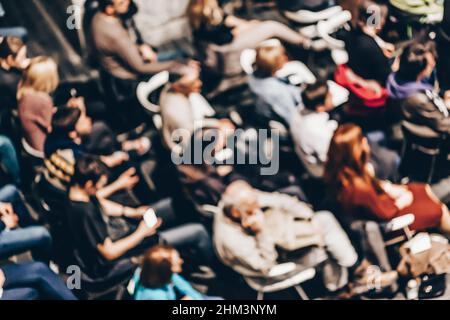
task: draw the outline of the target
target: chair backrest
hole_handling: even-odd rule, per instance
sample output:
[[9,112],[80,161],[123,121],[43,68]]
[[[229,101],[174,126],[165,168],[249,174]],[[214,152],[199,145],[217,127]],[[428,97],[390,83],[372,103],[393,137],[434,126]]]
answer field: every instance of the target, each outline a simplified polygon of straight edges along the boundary
[[166,84],[169,80],[169,71],[163,71],[151,77],[147,82],[142,82],[137,86],[136,93],[139,103],[149,112],[153,114],[156,113],[160,113],[160,106],[149,101],[149,96],[154,92],[159,89]]

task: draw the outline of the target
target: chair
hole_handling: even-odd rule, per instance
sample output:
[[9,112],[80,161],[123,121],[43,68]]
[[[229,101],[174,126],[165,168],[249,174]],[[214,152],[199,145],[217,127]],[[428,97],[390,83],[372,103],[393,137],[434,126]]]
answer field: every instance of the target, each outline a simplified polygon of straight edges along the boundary
[[401,171],[412,180],[420,181],[430,183],[436,180],[441,176],[443,177],[448,175],[448,162],[444,147],[445,137],[431,130],[427,130],[423,127],[404,121],[402,124],[402,130],[404,137],[402,152],[402,156]]
[[[270,293],[284,290],[293,287],[296,291],[302,300],[309,300],[308,296],[301,286],[301,284],[305,282],[314,278],[316,274],[315,268],[309,268],[299,272],[292,276],[284,280],[277,282],[265,285],[263,285],[249,277],[244,277],[245,282],[254,290],[257,291],[257,300],[263,300],[265,293]],[[269,274],[272,276],[279,276],[289,272],[295,269],[295,264],[291,263],[287,263],[283,264],[280,264],[272,268]]]
[[165,85],[169,80],[169,71],[163,71],[153,76],[146,82],[142,82],[137,86],[136,93],[139,102],[146,110],[152,114],[159,113],[161,108],[156,104],[149,101],[149,96],[158,89]]

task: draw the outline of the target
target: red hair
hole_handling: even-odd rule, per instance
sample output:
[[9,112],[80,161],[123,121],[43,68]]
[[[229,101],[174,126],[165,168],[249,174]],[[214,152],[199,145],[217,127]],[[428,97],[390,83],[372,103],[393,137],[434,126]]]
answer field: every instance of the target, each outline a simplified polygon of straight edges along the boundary
[[364,136],[360,127],[353,124],[344,124],[338,128],[335,132],[330,145],[328,153],[328,157],[325,169],[324,179],[329,188],[331,193],[335,196],[336,200],[340,201],[342,191],[351,187],[358,183],[359,185],[363,184],[367,187],[374,188],[379,193],[383,192],[378,180],[372,176],[367,169],[367,165],[370,158],[370,154],[364,146]]

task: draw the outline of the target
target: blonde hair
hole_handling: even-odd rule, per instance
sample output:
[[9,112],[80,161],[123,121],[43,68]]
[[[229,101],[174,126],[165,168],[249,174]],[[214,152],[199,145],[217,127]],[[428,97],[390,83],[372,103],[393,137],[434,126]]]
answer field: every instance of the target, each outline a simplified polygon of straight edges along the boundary
[[59,78],[57,65],[53,59],[49,57],[43,56],[39,56],[32,59],[28,67],[24,71],[22,78],[19,84],[17,95],[17,99],[20,100],[25,93],[34,92],[40,92],[44,93],[49,94],[55,91],[59,84]]
[[224,17],[224,13],[222,9],[219,5],[217,0],[191,0],[188,6],[187,10],[187,14],[191,27],[195,30],[199,29],[204,21],[205,22],[212,25],[218,25],[223,21]]
[[286,61],[286,52],[284,47],[280,44],[278,45],[262,45],[258,47],[256,51],[255,66],[258,72],[262,73],[264,75],[270,76],[274,74],[278,70],[283,67],[283,65]]

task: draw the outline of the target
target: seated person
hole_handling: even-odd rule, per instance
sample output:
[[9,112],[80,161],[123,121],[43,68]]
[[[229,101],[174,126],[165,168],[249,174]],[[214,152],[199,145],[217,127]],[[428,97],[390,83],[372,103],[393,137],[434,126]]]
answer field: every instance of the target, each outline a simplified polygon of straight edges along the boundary
[[249,80],[249,85],[252,92],[256,94],[258,98],[257,105],[257,112],[270,118],[272,116],[264,110],[269,106],[274,113],[283,120],[284,123],[289,126],[291,122],[294,113],[303,107],[301,97],[301,89],[297,86],[291,85],[287,79],[278,77],[277,72],[282,69],[289,59],[282,45],[270,45],[262,44],[256,49],[255,71]]
[[436,198],[429,185],[417,183],[412,183],[405,185],[397,185],[375,178],[373,172],[368,165],[370,157],[370,147],[360,128],[356,125],[346,124],[338,128],[334,135],[330,145],[324,177],[330,192],[343,210],[350,215],[385,221],[410,213],[414,214],[415,220],[411,228],[419,231],[431,228],[438,228],[448,234],[450,230],[450,216],[448,208]]
[[[59,107],[53,116],[51,132],[46,139],[44,152],[45,156],[44,163],[45,167],[44,174],[45,178],[55,187],[60,190],[66,190],[68,182],[73,174],[75,161],[84,154],[90,153],[84,145],[83,140],[92,135],[93,126],[92,119],[87,116],[85,108],[69,107]],[[118,151],[107,155],[99,155],[100,159],[110,168],[114,168],[129,160],[129,155],[122,151]],[[135,169],[126,172],[114,185],[114,192],[126,188],[134,186],[137,183],[135,175]],[[115,145],[113,140],[109,143]]]
[[195,39],[206,43],[213,43],[222,47],[220,48],[226,52],[233,51],[240,51],[249,48],[255,48],[263,41],[273,38],[277,38],[282,41],[298,47],[303,47],[308,49],[313,45],[310,40],[305,38],[298,32],[281,23],[274,21],[261,21],[253,20],[249,21],[238,18],[232,15],[228,15],[224,13],[217,0],[191,0],[187,9],[187,13],[193,32]]
[[164,142],[171,151],[175,145],[173,133],[178,130],[183,130],[183,134],[181,138],[185,141],[189,139],[194,130],[206,122],[205,118],[213,116],[215,112],[204,97],[200,95],[202,84],[197,71],[194,70],[185,75],[175,74],[171,77],[171,82],[166,86],[161,94],[160,100],[162,123],[162,133]]
[[[91,156],[83,156],[76,162],[75,171],[70,183],[69,196],[70,203],[67,217],[69,230],[73,239],[73,243],[86,273],[93,278],[109,276],[118,271],[119,260],[128,261],[121,266],[128,269],[131,262],[127,259],[139,255],[145,250],[158,243],[170,244],[176,247],[196,251],[198,260],[206,263],[212,261],[213,253],[209,236],[203,226],[198,224],[186,224],[176,227],[168,228],[174,219],[170,214],[162,210],[153,210],[159,218],[155,226],[148,226],[143,219],[143,214],[151,207],[130,208],[107,200],[101,192],[107,180],[107,170],[104,164]],[[114,219],[119,217],[134,220],[138,225],[126,232],[112,234],[112,230]],[[157,231],[161,226],[163,231]]]
[[23,253],[31,250],[35,259],[47,261],[51,250],[52,240],[48,230],[41,226],[36,226],[24,204],[22,197],[17,188],[11,185],[7,185],[0,188],[0,260],[9,258],[14,255]]
[[[258,49],[255,63],[256,69],[255,75],[250,78],[249,83],[251,89],[261,99],[259,107],[263,108],[262,104],[266,104],[287,124],[298,155],[309,173],[316,177],[322,177],[325,160],[331,138],[338,124],[335,120],[330,119],[328,112],[333,109],[332,98],[328,85],[325,81],[318,81],[314,84],[308,85],[303,93],[299,87],[289,84],[287,80],[276,77],[276,74],[288,60],[283,47],[277,46],[262,46]],[[372,143],[377,155],[374,159],[377,174],[384,178],[396,176],[399,159],[395,153]]]
[[133,298],[136,300],[217,300],[221,298],[206,297],[192,287],[180,274],[183,271],[182,266],[184,262],[177,250],[169,246],[159,245],[151,248],[145,253],[140,267],[135,273],[133,278],[134,286]]
[[22,72],[28,65],[30,61],[27,57],[27,48],[23,42],[19,38],[11,37],[4,37],[0,44],[0,104],[1,108],[6,108],[15,109],[17,105],[17,91],[18,85],[21,79]]
[[59,82],[58,72],[56,63],[49,57],[40,56],[32,59],[28,67],[25,69],[17,91],[18,107],[18,111],[24,137],[27,143],[34,149],[43,153],[45,139],[50,130],[52,117],[54,110],[54,105],[50,94],[54,92],[58,86]]
[[[135,94],[138,83],[161,71],[173,71],[182,72],[199,66],[193,62],[186,64],[173,60],[159,62],[157,55],[149,45],[136,43],[132,38],[129,31],[125,26],[123,17],[130,11],[130,0],[98,0],[99,5],[97,13],[92,18],[90,31],[95,53],[102,69],[107,74],[103,79],[106,92],[113,104],[121,104],[111,106],[120,108],[115,110],[120,113],[123,126],[127,129],[134,128],[141,124],[146,115],[137,100]],[[117,123],[116,119],[110,119],[112,123]]]
[[430,42],[423,44],[415,42],[407,46],[401,56],[400,65],[398,72],[390,74],[388,82],[388,87],[391,97],[400,101],[403,115],[405,121],[412,124],[414,128],[417,128],[415,133],[420,136],[428,133],[443,134],[450,134],[450,120],[448,108],[443,101],[434,90],[435,78],[436,55],[433,43]]
[[[364,79],[369,80],[373,80],[377,82],[379,86],[385,87],[386,81],[391,71],[390,59],[392,56],[395,48],[392,44],[384,42],[378,35],[384,27],[387,15],[387,7],[368,0],[365,0],[360,3],[356,14],[353,18],[352,29],[344,39],[346,50],[348,53],[348,67],[358,76]],[[370,23],[368,19],[372,19],[371,11],[378,7],[377,11],[380,15],[380,19],[379,24]],[[369,87],[374,87],[368,80],[366,86]]]
[[28,262],[30,263],[0,265],[0,300],[43,300],[47,299],[56,300],[77,300],[76,298],[61,279],[43,263],[39,262]]
[[[291,132],[297,154],[309,173],[316,177],[322,177],[330,143],[334,133],[338,126],[337,121],[331,119],[328,111],[333,110],[332,97],[328,86],[325,81],[318,81],[314,84],[308,85],[304,90],[302,94],[302,99],[304,107],[299,113],[292,116]],[[373,156],[369,162],[374,168],[377,177],[384,179],[388,178],[393,179],[397,178],[398,172],[398,166],[400,162],[399,156],[395,152],[381,146],[377,143],[373,141],[369,141],[373,151]]]
[[91,28],[92,39],[101,65],[103,69],[115,78],[123,80],[134,80],[166,70],[175,70],[183,65],[176,61],[158,62],[156,53],[146,44],[139,45],[134,42],[124,25],[121,17],[129,12],[130,0],[99,0],[99,7],[97,13],[92,17]]
[[[222,213],[215,216],[213,230],[215,248],[224,263],[245,276],[263,280],[267,279],[272,268],[279,263],[280,256],[277,248],[283,248],[287,251],[292,251],[312,246],[318,246],[326,249],[331,256],[333,262],[341,271],[340,275],[330,283],[326,283],[331,279],[324,280],[327,287],[331,290],[336,290],[347,283],[342,271],[347,268],[358,269],[358,257],[348,237],[332,214],[326,211],[314,213],[308,205],[290,196],[277,193],[267,193],[254,189],[244,181],[236,181],[227,187],[221,202]],[[355,284],[367,285],[367,274],[358,271],[359,276],[355,280]],[[280,281],[284,277],[292,276],[292,272],[287,275],[278,277]],[[299,268],[311,267],[311,265],[303,265]],[[301,223],[297,230],[296,223]],[[389,274],[386,279],[393,276]]]

